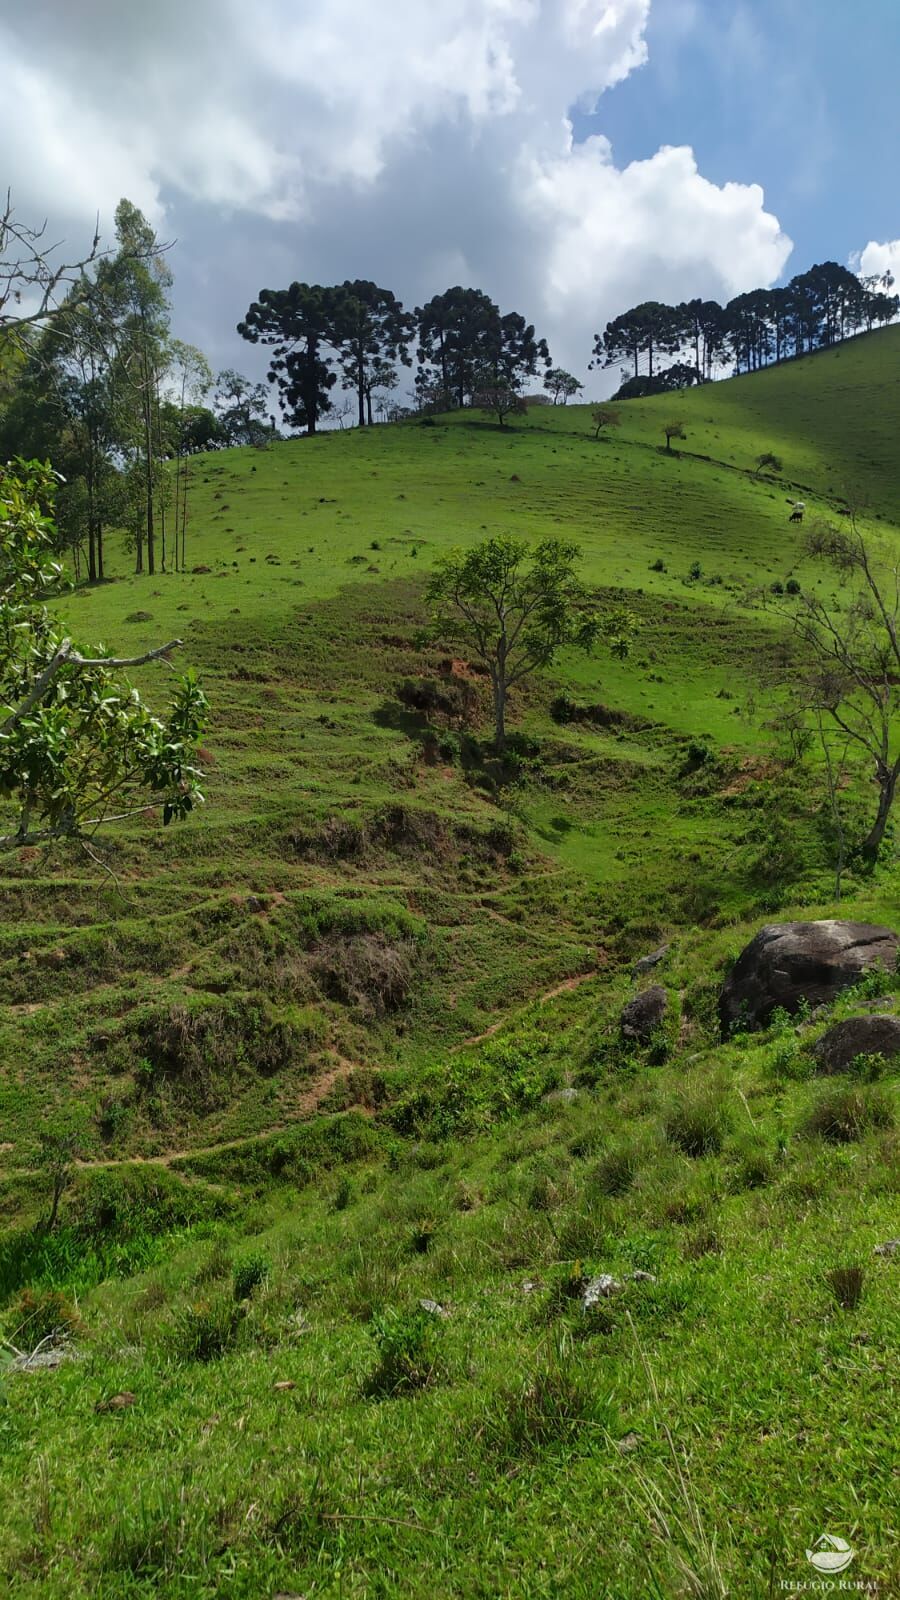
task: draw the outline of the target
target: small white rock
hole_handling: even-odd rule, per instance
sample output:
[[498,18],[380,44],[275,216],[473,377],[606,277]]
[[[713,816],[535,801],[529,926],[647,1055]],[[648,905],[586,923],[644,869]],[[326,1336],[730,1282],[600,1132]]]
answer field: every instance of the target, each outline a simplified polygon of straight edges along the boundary
[[622,1283],[610,1274],[604,1273],[590,1279],[582,1292],[582,1308],[586,1311],[594,1309],[601,1299],[610,1297],[622,1291],[624,1287]]
[[419,1300],[419,1308],[428,1314],[437,1317],[445,1319],[449,1317],[450,1313],[446,1308],[439,1303],[431,1299],[425,1298]]

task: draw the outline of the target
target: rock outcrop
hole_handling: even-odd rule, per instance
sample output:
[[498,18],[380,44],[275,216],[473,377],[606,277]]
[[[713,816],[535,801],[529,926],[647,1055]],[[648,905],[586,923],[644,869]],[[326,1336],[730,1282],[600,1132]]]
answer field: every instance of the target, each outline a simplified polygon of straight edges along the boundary
[[643,1045],[648,1045],[666,1015],[668,1007],[668,997],[665,988],[660,985],[653,985],[640,993],[625,1005],[621,1014],[620,1026],[623,1039]]
[[723,986],[718,1006],[722,1031],[726,1036],[737,1027],[752,1029],[764,1028],[778,1007],[794,1014],[804,1001],[813,1006],[830,1003],[842,989],[858,982],[866,970],[878,965],[893,973],[897,968],[900,938],[887,927],[840,920],[824,920],[765,925],[744,949]]
[[819,1072],[829,1074],[845,1072],[858,1056],[880,1055],[886,1058],[900,1056],[900,1017],[880,1014],[870,1014],[846,1019],[837,1023],[818,1039],[811,1050]]

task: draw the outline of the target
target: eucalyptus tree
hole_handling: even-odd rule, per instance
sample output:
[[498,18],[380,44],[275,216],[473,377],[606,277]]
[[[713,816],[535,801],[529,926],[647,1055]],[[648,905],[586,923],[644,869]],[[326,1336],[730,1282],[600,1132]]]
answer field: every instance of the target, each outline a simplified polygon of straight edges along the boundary
[[116,208],[115,220],[118,249],[114,256],[98,262],[95,283],[103,304],[116,355],[113,376],[120,440],[130,462],[131,518],[135,542],[137,573],[144,571],[144,553],[146,548],[147,570],[152,576],[156,566],[156,502],[162,488],[158,416],[161,391],[170,363],[169,331],[171,274],[162,244],[140,210],[125,199]]

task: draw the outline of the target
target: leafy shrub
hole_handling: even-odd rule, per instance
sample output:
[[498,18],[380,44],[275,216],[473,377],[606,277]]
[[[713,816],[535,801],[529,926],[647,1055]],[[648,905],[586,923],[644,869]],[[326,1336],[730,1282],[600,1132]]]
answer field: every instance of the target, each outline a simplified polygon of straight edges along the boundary
[[698,581],[702,574],[702,568],[699,560],[695,560],[690,566],[688,575],[691,580]]
[[794,578],[787,579],[785,587],[787,594],[795,596],[801,593],[801,585],[798,580]]
[[31,1352],[45,1339],[64,1339],[74,1336],[83,1329],[83,1323],[77,1309],[61,1291],[51,1288],[25,1288],[6,1314],[12,1343]]
[[245,1314],[242,1305],[223,1297],[217,1300],[201,1303],[182,1308],[177,1314],[169,1334],[168,1345],[174,1358],[183,1362],[207,1362],[221,1358],[237,1345]]
[[666,567],[665,562],[660,558],[658,558],[650,564],[650,570],[652,571],[661,573],[666,571]]
[[378,1351],[378,1361],[362,1385],[366,1398],[387,1398],[416,1391],[430,1384],[437,1375],[439,1364],[439,1342],[443,1330],[440,1319],[418,1307],[405,1313],[390,1309],[373,1319],[371,1329]]
[[688,1156],[694,1158],[716,1153],[721,1149],[729,1121],[725,1097],[720,1089],[701,1087],[693,1090],[685,1090],[676,1095],[664,1111],[663,1126],[667,1141]]
[[243,1301],[249,1298],[257,1287],[266,1282],[270,1274],[270,1265],[268,1259],[260,1254],[252,1254],[235,1263],[232,1276],[234,1297],[236,1301]]
[[893,1127],[895,1118],[892,1104],[886,1093],[877,1086],[861,1085],[836,1085],[825,1090],[814,1104],[803,1123],[801,1131],[808,1136],[818,1136],[832,1143],[848,1143],[860,1139],[871,1131]]

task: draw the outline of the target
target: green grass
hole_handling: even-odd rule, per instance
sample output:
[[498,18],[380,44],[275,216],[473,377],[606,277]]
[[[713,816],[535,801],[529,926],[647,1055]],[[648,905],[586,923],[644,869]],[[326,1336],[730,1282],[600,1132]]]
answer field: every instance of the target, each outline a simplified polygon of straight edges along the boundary
[[[888,1487],[895,1451],[888,1386],[897,1328],[895,1264],[872,1249],[896,1234],[897,1078],[890,1065],[821,1082],[808,1049],[825,1019],[720,1044],[714,1006],[725,968],[762,920],[835,914],[897,923],[897,855],[834,895],[827,805],[816,766],[786,763],[751,701],[755,669],[776,635],[754,592],[795,574],[816,583],[785,505],[800,492],[813,515],[833,511],[854,481],[867,492],[863,526],[880,549],[897,549],[898,329],[783,368],[676,397],[688,438],[672,458],[659,451],[671,399],[629,403],[609,440],[592,439],[589,408],[536,409],[512,430],[469,415],[196,458],[187,557],[208,571],[134,578],[126,550],[110,550],[111,582],[72,594],[65,611],[78,636],[131,652],[178,634],[213,703],[202,755],[210,804],[186,825],[164,830],[154,816],[112,833],[103,849],[108,875],[71,847],[7,858],[0,884],[0,1321],[11,1343],[71,1306],[79,1359],[50,1372],[0,1373],[0,1444],[7,1469],[0,1582],[24,1597],[411,1596],[763,1596],[806,1577],[805,1549],[826,1529],[858,1548],[852,1573],[890,1591],[900,1580]],[[601,605],[625,598],[641,622],[630,661],[566,657],[515,694],[513,753],[503,771],[485,748],[489,706],[476,675],[470,723],[411,711],[402,684],[441,676],[456,641],[420,648],[424,578],[441,552],[493,532],[575,537]],[[667,939],[671,1025],[646,1053],[623,1050],[617,1026],[633,960]],[[76,1107],[88,1128],[54,1234],[36,1227],[50,1196],[37,1160],[40,1127]],[[626,1286],[586,1318],[576,1291],[593,1272],[609,1272]],[[756,482],[751,468],[765,448],[784,457],[784,480]],[[165,668],[140,683],[164,696]]]

